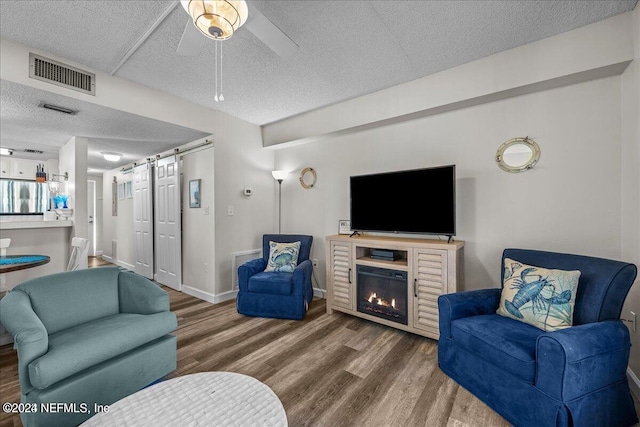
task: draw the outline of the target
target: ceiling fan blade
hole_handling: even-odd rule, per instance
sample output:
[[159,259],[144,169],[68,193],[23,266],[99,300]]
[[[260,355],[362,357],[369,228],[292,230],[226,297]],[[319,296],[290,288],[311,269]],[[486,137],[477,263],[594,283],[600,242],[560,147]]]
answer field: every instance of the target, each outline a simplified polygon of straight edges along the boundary
[[195,27],[190,19],[187,22],[180,41],[177,47],[177,53],[183,56],[198,56],[202,51],[208,39]]
[[251,7],[249,13],[249,17],[244,27],[252,33],[266,45],[283,59],[289,59],[298,49],[298,45],[295,43],[284,33],[270,21],[255,7]]

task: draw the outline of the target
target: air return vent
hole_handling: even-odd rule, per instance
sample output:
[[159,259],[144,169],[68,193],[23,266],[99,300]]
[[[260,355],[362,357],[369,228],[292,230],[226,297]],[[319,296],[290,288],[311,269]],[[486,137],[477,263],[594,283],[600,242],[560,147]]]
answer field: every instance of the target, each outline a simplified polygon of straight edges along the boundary
[[92,95],[95,95],[95,74],[86,72],[56,61],[31,53],[30,54],[30,60],[29,77],[46,82]]
[[66,114],[70,115],[74,115],[78,112],[77,111],[64,107],[52,104],[44,103],[46,102],[40,102],[39,107],[47,109]]
[[33,149],[25,149],[22,151],[26,153],[37,154],[44,154],[44,151]]

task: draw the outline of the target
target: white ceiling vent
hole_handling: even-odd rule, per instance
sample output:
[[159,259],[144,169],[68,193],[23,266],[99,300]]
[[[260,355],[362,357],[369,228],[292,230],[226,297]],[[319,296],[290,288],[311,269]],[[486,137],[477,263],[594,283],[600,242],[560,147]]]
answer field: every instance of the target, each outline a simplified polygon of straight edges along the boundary
[[53,60],[31,53],[29,54],[29,77],[46,82],[95,96],[95,74],[87,72]]

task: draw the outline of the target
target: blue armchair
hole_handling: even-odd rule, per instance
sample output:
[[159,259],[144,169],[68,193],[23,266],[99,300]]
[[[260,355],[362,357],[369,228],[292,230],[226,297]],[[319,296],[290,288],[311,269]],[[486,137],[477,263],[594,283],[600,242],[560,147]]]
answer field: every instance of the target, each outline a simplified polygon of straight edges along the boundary
[[[247,262],[238,268],[239,291],[237,297],[237,312],[248,316],[278,318],[299,320],[303,318],[313,297],[313,291],[311,281],[313,267],[309,258],[313,237],[304,235],[292,235],[268,234],[263,236],[263,257]],[[282,243],[301,242],[297,266],[293,272],[265,272],[269,255],[269,241]]]
[[627,328],[619,319],[624,301],[637,273],[636,265],[592,257],[519,249],[506,249],[503,254],[503,276],[505,257],[539,267],[566,270],[580,270],[572,327],[551,332],[496,314],[502,289],[488,289],[444,295],[438,299],[440,331],[438,354],[440,369],[516,426],[629,426],[638,422],[626,376],[630,347],[630,337]]

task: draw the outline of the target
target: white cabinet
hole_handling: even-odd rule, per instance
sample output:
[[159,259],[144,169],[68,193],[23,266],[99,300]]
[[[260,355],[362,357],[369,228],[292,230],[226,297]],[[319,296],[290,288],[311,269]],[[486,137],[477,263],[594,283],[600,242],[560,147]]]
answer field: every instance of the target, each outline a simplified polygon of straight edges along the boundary
[[0,156],[0,178],[10,178],[11,162],[11,158],[7,156]]
[[27,159],[11,158],[10,174],[11,178],[18,179],[31,180],[35,180],[36,176],[36,166],[38,162],[34,160]]
[[37,165],[43,165],[46,171],[48,162],[36,160],[16,158],[11,156],[0,156],[0,178],[24,180],[36,180]]
[[[439,339],[439,322],[437,300],[440,295],[455,292],[462,289],[463,283],[462,267],[464,242],[456,241],[449,243],[437,240],[370,236],[357,236],[336,235],[327,237],[327,312],[338,311],[434,339]],[[359,266],[379,268],[398,273],[393,275],[395,284],[397,277],[406,277],[406,286],[401,289],[398,302],[406,300],[406,313],[401,313],[402,323],[388,317],[368,314],[366,310],[359,310],[359,306],[371,306],[371,299],[358,300]],[[374,308],[373,312],[399,314],[395,298],[391,308]],[[375,254],[378,250],[394,252],[397,257],[392,260],[381,259]]]

